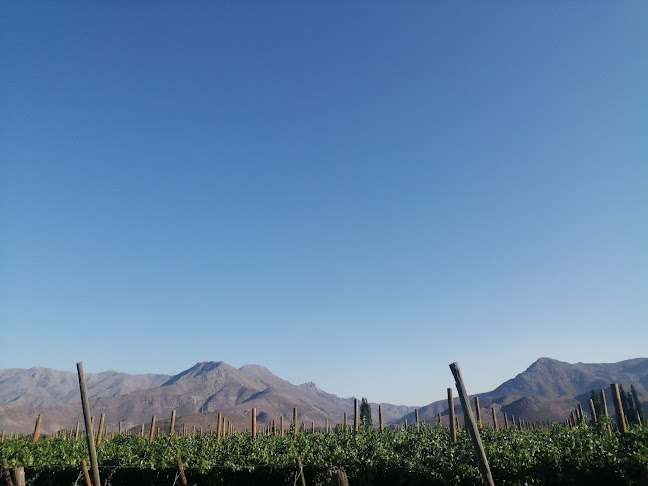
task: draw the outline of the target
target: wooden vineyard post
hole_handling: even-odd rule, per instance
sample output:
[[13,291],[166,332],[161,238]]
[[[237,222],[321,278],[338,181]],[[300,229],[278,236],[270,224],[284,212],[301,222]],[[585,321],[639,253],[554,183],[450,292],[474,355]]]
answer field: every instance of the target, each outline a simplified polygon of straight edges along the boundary
[[598,422],[597,415],[594,403],[592,399],[590,398],[588,402],[592,419],[592,425],[597,425]]
[[256,408],[252,408],[251,417],[252,438],[253,440],[256,438],[257,426],[257,413]]
[[600,391],[602,407],[603,409],[603,414],[604,416],[609,418],[609,416],[606,399],[605,396],[605,391],[606,390],[602,389]]
[[449,422],[451,442],[456,444],[457,440],[457,431],[455,415],[454,404],[453,397],[452,388],[448,388],[447,390],[449,414]]
[[303,468],[302,462],[300,456],[296,456],[296,461],[298,469],[298,472],[300,480],[300,485],[302,486],[306,486]]
[[81,459],[80,463],[81,465],[82,473],[84,477],[84,480],[85,486],[92,486],[92,485],[87,467],[85,459]]
[[188,485],[184,470],[184,468],[182,462],[180,458],[176,458],[176,462],[178,471],[179,473],[180,483],[182,486],[186,486]]
[[24,467],[18,467],[13,469],[15,482],[15,486],[25,486],[25,478]]
[[169,435],[172,436],[174,435],[174,431],[176,418],[176,411],[174,410],[172,410],[170,422],[169,431]]
[[100,417],[99,428],[97,435],[96,443],[96,447],[99,447],[102,441],[103,431],[105,418],[105,414],[103,412]]
[[75,432],[75,440],[78,440],[80,435],[80,422],[77,422]]
[[440,426],[442,423],[441,415],[442,414],[438,413],[437,420],[437,421]]
[[152,443],[155,435],[155,426],[156,416],[154,415],[153,414],[150,427],[149,438],[149,443]]
[[11,476],[10,470],[6,459],[2,459],[3,477],[4,475],[5,481],[7,486],[14,486],[13,483]]
[[381,405],[379,405],[379,429],[382,433],[384,431],[384,427],[383,410]]
[[297,411],[297,410],[296,406],[294,409],[293,407],[293,433],[294,437],[296,437],[298,433]]
[[284,424],[284,418],[282,414],[280,417],[280,436],[283,437],[284,437],[285,434],[284,429],[285,429]]
[[418,409],[415,409],[415,423],[416,431],[419,432],[420,430],[419,417],[419,413]]
[[82,404],[84,418],[86,429],[86,433],[91,465],[92,475],[92,479],[95,486],[101,485],[96,452],[93,434],[90,411],[84,372],[82,362],[78,362],[77,365],[78,374]]
[[478,397],[475,397],[474,399],[476,414],[478,426],[481,428],[482,426],[482,422],[480,406]]
[[358,400],[354,398],[354,432],[358,433],[359,428],[359,424],[358,407]]
[[506,412],[503,412],[504,421],[505,425],[505,429],[509,429],[509,424],[507,414]]
[[344,470],[338,469],[334,469],[331,471],[332,477],[331,486],[349,486],[348,478]]
[[217,417],[217,443],[220,442],[223,430],[222,421],[222,416],[221,412],[218,412]]
[[[603,414],[606,418],[606,419],[609,419],[609,417],[607,405],[605,395],[605,391],[606,390],[602,389],[600,391],[602,407],[603,409]],[[611,425],[608,420],[607,421],[607,425],[608,435],[611,436],[612,434],[612,430]]]
[[493,423],[493,427],[496,429],[494,430],[498,430],[498,425],[496,413],[494,407],[491,407],[492,417]]
[[465,388],[460,371],[459,365],[456,361],[449,366],[455,379],[456,386],[458,391],[464,414],[467,418],[466,424],[472,440],[475,450],[476,459],[483,478],[485,486],[494,486],[494,483],[479,431],[469,403],[468,395]]
[[618,428],[622,433],[626,433],[627,429],[624,412],[621,400],[619,386],[618,384],[610,384],[613,400]]
[[42,418],[42,414],[39,414],[37,419],[35,425],[32,438],[32,442],[34,442],[38,441],[40,434],[40,430]]
[[347,426],[347,414],[348,413],[344,412],[343,417],[343,430],[346,430]]

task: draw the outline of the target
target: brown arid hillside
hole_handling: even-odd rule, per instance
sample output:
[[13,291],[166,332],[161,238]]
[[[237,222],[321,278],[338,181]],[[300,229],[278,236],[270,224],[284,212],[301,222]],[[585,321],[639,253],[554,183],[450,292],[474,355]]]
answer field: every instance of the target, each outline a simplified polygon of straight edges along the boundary
[[[592,389],[604,390],[611,415],[613,414],[610,384],[615,383],[621,385],[627,393],[633,385],[646,410],[648,403],[648,358],[637,358],[615,363],[600,363],[594,364],[580,363],[572,364],[545,357],[537,360],[524,371],[491,391],[470,396],[474,408],[474,396],[479,397],[482,420],[486,423],[492,423],[492,415],[491,408],[494,408],[501,422],[504,412],[509,417],[513,416],[532,422],[538,421],[563,422],[580,403],[585,411],[589,410],[588,401]],[[448,408],[448,400],[439,400],[419,409],[419,420],[437,421],[440,413],[443,422],[447,424]],[[463,415],[459,399],[455,397],[454,405],[457,415]],[[414,420],[414,414],[410,413],[403,418],[409,421]]]
[[[256,407],[259,425],[269,424],[274,420],[278,422],[282,415],[286,422],[292,419],[293,409],[297,408],[300,422],[324,426],[327,420],[330,424],[341,423],[345,412],[352,420],[354,398],[342,398],[319,389],[314,383],[295,385],[278,377],[262,366],[247,365],[237,369],[223,362],[202,362],[174,376],[165,376],[157,386],[147,386],[135,391],[111,394],[95,385],[91,403],[92,414],[106,414],[106,426],[109,430],[116,429],[121,421],[122,427],[131,428],[150,422],[153,415],[161,419],[168,418],[174,409],[178,418],[219,412],[239,417],[249,428],[251,409]],[[76,383],[77,402],[69,405],[64,401],[54,401],[64,393],[57,389],[58,383],[50,378],[46,387],[40,379],[29,383],[30,370],[5,370],[7,376],[18,375],[23,379],[21,387],[14,386],[15,378],[6,390],[0,381],[0,402],[11,404],[0,416],[0,430],[28,433],[32,430],[39,413],[43,414],[42,429],[44,433],[52,433],[60,429],[75,426],[77,421],[82,421],[78,384]],[[382,404],[385,421],[398,421],[403,415],[412,411],[413,407]],[[57,377],[60,371],[40,369],[39,373]],[[65,397],[72,397],[70,379],[65,384]],[[44,396],[55,397],[46,402],[39,398],[30,402],[30,396]],[[66,406],[43,407],[43,403],[62,403]],[[110,390],[118,390],[112,382]],[[376,411],[379,404],[372,404]]]
[[[259,426],[278,423],[282,416],[286,424],[292,420],[293,409],[298,408],[298,422],[319,427],[341,423],[345,413],[350,423],[354,414],[354,398],[341,398],[322,390],[313,383],[295,385],[275,375],[268,369],[257,365],[247,365],[237,369],[223,362],[201,362],[175,376],[155,375],[130,375],[114,372],[87,374],[92,413],[96,416],[105,413],[107,430],[116,430],[121,421],[124,428],[136,428],[149,423],[154,414],[161,425],[176,411],[176,423],[206,428],[216,421],[215,416],[219,412],[227,415],[236,427],[250,428],[250,411],[256,407]],[[648,396],[648,358],[639,358],[611,364],[570,364],[542,357],[520,374],[490,392],[479,394],[482,420],[489,424],[493,407],[502,421],[502,413],[529,421],[563,421],[580,402],[586,411],[590,389],[606,389],[608,404],[612,403],[609,390],[609,383],[619,383],[628,391],[634,386],[645,406]],[[30,433],[39,414],[43,415],[42,432],[48,434],[83,422],[76,374],[41,368],[0,370],[0,431]],[[382,403],[385,423],[413,422],[415,408]],[[419,420],[436,421],[439,413],[446,424],[448,412],[447,400],[440,400],[419,409]],[[374,423],[378,417],[378,403],[372,405]],[[460,401],[455,397],[455,410],[461,415]]]
[[[29,408],[44,407],[48,408],[59,407],[80,402],[78,378],[76,373],[56,370],[40,367],[33,367],[29,369],[8,369],[0,370],[0,404],[9,404]],[[99,373],[86,373],[86,381],[89,398],[112,397],[140,390],[157,387],[169,379],[169,375],[149,374],[142,374],[136,375],[111,371],[106,371]]]

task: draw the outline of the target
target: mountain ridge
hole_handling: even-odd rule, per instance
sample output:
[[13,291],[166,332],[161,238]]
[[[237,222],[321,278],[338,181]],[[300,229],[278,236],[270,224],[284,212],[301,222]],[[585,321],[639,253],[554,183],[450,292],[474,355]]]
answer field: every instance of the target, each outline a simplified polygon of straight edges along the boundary
[[[344,414],[352,419],[354,397],[343,398],[320,389],[313,381],[296,385],[279,377],[261,365],[251,364],[236,368],[222,361],[203,361],[175,375],[132,375],[112,371],[86,374],[92,410],[106,412],[107,426],[114,428],[120,420],[129,427],[148,422],[152,415],[163,417],[175,410],[179,419],[207,413],[220,412],[242,417],[249,416],[251,408],[257,408],[260,422],[291,418],[293,408],[297,408],[300,420],[309,424],[340,423]],[[490,408],[530,420],[546,420],[561,421],[580,403],[587,409],[590,388],[608,388],[610,383],[619,383],[628,390],[634,384],[643,403],[648,400],[648,358],[635,358],[615,363],[568,363],[543,356],[532,363],[525,371],[506,381],[492,391],[479,394],[483,418],[490,421]],[[0,429],[29,431],[38,413],[44,413],[43,431],[48,434],[81,421],[77,374],[39,367],[28,369],[11,368],[0,371]],[[385,423],[413,422],[415,407],[372,402],[374,422],[378,419],[377,406],[382,404]],[[448,414],[447,400],[441,400],[418,408],[420,420],[433,421]]]

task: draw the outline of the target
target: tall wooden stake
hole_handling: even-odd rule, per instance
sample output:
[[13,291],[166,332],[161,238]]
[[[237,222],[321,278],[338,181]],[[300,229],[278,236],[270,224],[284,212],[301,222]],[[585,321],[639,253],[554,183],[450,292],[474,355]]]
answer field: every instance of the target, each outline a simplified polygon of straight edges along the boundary
[[176,458],[176,462],[179,473],[180,480],[180,484],[183,486],[187,486],[188,484],[185,474],[184,469],[182,462],[180,458]]
[[87,467],[87,465],[85,459],[81,459],[80,464],[81,462],[82,474],[83,472],[85,486],[92,486],[92,485]]
[[169,431],[169,435],[173,436],[174,435],[174,431],[176,418],[176,411],[174,410],[172,410],[170,422]]
[[252,439],[256,439],[257,427],[257,412],[256,408],[252,408],[251,417],[251,421],[252,421],[251,425],[252,431]]
[[42,418],[42,414],[39,414],[35,424],[35,428],[34,429],[32,438],[32,442],[34,442],[38,441],[40,434],[40,429]]
[[100,417],[99,428],[97,435],[96,444],[97,447],[99,447],[102,441],[104,424],[105,419],[105,415],[103,412]]
[[612,394],[616,417],[617,425],[619,429],[622,433],[626,433],[627,429],[624,412],[621,400],[619,386],[618,384],[610,384]]
[[296,437],[298,433],[297,411],[297,410],[296,406],[293,410],[293,420],[294,436]]
[[155,427],[156,417],[154,414],[152,417],[149,435],[149,442],[152,443],[155,435]]
[[592,425],[597,425],[598,422],[597,417],[595,406],[593,400],[590,398],[588,402],[589,407],[592,418]]
[[474,400],[478,426],[481,428],[482,426],[481,410],[480,409],[479,398],[475,396]]
[[456,385],[464,413],[467,417],[466,424],[474,445],[477,462],[483,478],[485,486],[494,486],[494,483],[488,462],[480,435],[479,430],[471,409],[468,396],[461,375],[459,364],[456,362],[449,365],[455,380]]
[[300,483],[301,486],[306,486],[302,462],[300,456],[296,456],[296,461],[299,473]]
[[354,398],[354,432],[358,432],[359,428],[358,404],[358,400]]
[[99,473],[98,464],[91,420],[91,416],[83,367],[83,363],[79,362],[77,365],[78,375],[83,412],[86,430],[86,434],[90,458],[92,474],[92,479],[95,486],[100,486],[101,482]]
[[498,425],[496,413],[494,407],[491,407],[492,416],[493,424],[495,430],[498,430]]
[[383,410],[381,405],[379,405],[379,429],[382,433],[384,431],[384,427]]
[[447,390],[449,413],[449,422],[451,442],[456,444],[457,440],[457,431],[455,415],[454,404],[453,397],[452,388],[448,388]]

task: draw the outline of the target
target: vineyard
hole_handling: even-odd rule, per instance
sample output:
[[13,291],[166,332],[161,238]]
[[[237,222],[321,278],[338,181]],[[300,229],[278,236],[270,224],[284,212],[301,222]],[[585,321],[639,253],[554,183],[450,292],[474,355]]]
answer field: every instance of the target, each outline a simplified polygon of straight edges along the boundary
[[[49,437],[40,437],[41,415],[37,419],[33,435],[2,434],[0,438],[0,458],[2,462],[2,478],[8,486],[93,485],[113,486],[134,484],[176,486],[247,485],[356,486],[407,486],[430,485],[450,486],[493,485],[627,485],[648,486],[648,426],[637,409],[635,419],[625,417],[618,385],[612,384],[616,421],[613,426],[608,415],[604,395],[600,393],[603,408],[598,415],[594,402],[590,399],[591,420],[587,421],[580,405],[563,424],[533,424],[504,414],[504,424],[499,428],[495,409],[491,408],[493,424],[482,424],[479,399],[475,397],[476,420],[473,414],[457,363],[451,364],[464,414],[464,428],[455,414],[452,389],[448,389],[448,426],[442,425],[440,413],[435,424],[419,423],[417,410],[415,424],[385,427],[379,406],[379,427],[375,428],[369,415],[360,414],[356,399],[352,426],[347,426],[346,412],[342,424],[332,427],[299,426],[297,408],[293,409],[293,419],[286,432],[283,418],[258,430],[256,409],[252,408],[250,430],[238,431],[219,413],[216,431],[175,429],[175,410],[166,433],[162,432],[153,415],[149,430],[120,430],[107,433],[102,413],[95,436],[94,418],[90,415],[82,363],[78,363],[79,380],[87,435],[79,429],[64,429]],[[91,464],[92,480],[87,466],[88,458]]]
[[[332,467],[346,471],[350,485],[419,485],[482,485],[471,442],[465,429],[457,430],[457,443],[452,442],[448,428],[437,424],[432,426],[421,424],[417,431],[415,427],[379,430],[369,427],[337,429],[322,433],[307,431],[296,434],[260,434],[253,438],[250,432],[233,433],[217,440],[216,434],[156,437],[151,441],[146,437],[124,434],[106,437],[96,449],[103,483],[108,485],[129,484],[179,484],[176,459],[181,457],[188,484],[209,485],[241,484],[296,485],[295,457],[299,456],[303,462],[306,485],[330,485]],[[499,485],[539,485],[594,484],[643,485],[648,464],[648,426],[634,426],[625,433],[617,432],[610,434],[606,422],[594,427],[556,425],[540,430],[498,429],[488,426],[482,427],[481,434],[495,483]],[[83,484],[79,466],[81,460],[89,456],[86,440],[59,437],[43,438],[33,443],[31,435],[15,438],[6,438],[0,445],[0,457],[6,460],[9,468],[24,466],[26,471],[26,485],[64,484]]]

